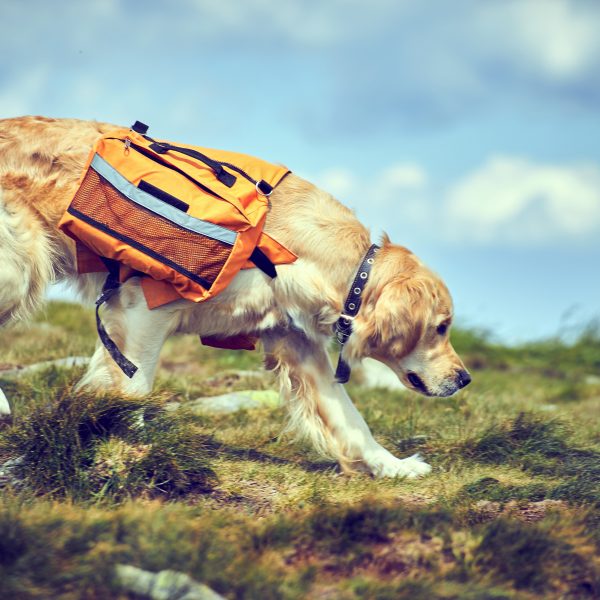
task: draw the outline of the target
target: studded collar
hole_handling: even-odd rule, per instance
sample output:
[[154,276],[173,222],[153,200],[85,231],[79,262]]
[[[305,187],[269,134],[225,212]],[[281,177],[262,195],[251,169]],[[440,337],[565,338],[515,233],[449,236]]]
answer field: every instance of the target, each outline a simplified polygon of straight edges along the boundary
[[345,383],[349,380],[351,372],[351,368],[342,357],[342,351],[344,345],[352,333],[352,322],[358,313],[362,302],[362,294],[367,282],[374,262],[374,258],[379,246],[373,244],[366,253],[361,263],[355,276],[344,304],[341,315],[334,325],[334,332],[336,339],[342,348],[338,361],[335,377],[338,383]]

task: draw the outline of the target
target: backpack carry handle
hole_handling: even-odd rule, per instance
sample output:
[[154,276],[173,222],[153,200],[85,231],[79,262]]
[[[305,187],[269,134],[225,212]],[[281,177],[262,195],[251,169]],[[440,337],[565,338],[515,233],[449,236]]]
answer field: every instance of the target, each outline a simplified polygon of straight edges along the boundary
[[224,169],[222,165],[216,161],[199,152],[194,150],[165,143],[154,142],[149,145],[150,149],[159,154],[164,154],[169,151],[175,151],[193,158],[202,162],[211,168],[220,182],[230,188],[236,183],[236,177]]

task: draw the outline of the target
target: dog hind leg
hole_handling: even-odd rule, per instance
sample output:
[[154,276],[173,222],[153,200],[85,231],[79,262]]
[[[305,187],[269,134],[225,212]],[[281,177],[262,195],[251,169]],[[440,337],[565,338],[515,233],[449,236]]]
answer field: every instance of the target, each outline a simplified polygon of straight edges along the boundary
[[121,286],[120,293],[108,302],[102,314],[102,321],[109,335],[127,358],[137,366],[139,370],[129,379],[116,364],[102,343],[98,342],[97,347],[86,372],[75,389],[97,392],[111,390],[132,397],[148,395],[152,390],[157,365],[161,348],[169,334],[173,331],[176,318],[174,312],[167,307],[149,310],[137,278],[133,278]]
[[[0,326],[25,319],[41,305],[47,285],[54,279],[53,254],[53,247],[49,237],[33,213],[26,207],[9,206],[3,201],[1,188],[0,190]],[[0,415],[10,415],[10,404],[0,388]]]
[[311,439],[316,449],[322,454],[336,459],[345,471],[366,470],[376,476],[393,477],[415,477],[429,473],[431,468],[417,456],[401,459],[394,456],[374,439],[367,425],[347,394],[343,385],[335,383],[334,372],[325,348],[325,343],[320,344],[309,340],[299,332],[279,336],[271,334],[263,337],[266,355],[266,366],[278,372],[283,394],[290,407],[290,427],[303,436]]
[[53,244],[37,217],[26,207],[10,207],[3,202],[0,189],[0,255],[2,263],[0,270],[0,326],[13,321],[25,319],[40,306],[43,301],[47,286],[55,277]]

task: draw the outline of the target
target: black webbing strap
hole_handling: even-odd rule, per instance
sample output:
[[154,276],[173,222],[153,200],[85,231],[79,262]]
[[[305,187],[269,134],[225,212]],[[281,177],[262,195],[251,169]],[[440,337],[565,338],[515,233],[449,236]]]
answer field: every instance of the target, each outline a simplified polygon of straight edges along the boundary
[[[137,120],[131,127],[132,130],[140,134],[147,140],[151,142],[150,147],[156,154],[164,154],[170,150],[179,152],[202,162],[211,168],[219,181],[228,187],[232,187],[236,182],[236,177],[223,168],[226,167],[238,173],[255,185],[257,193],[266,197],[270,196],[274,188],[271,184],[264,180],[257,180],[239,167],[230,163],[215,160],[195,150],[177,146],[164,142],[159,142],[147,135],[149,126]],[[189,177],[185,172],[181,172],[187,177]],[[142,151],[139,147],[138,150]]]
[[146,134],[149,128],[149,126],[137,120],[131,127],[131,130],[141,135],[146,139],[151,142],[149,148],[158,154],[164,154],[169,151],[175,151],[191,157],[202,162],[211,168],[219,181],[228,187],[232,187],[236,181],[236,177],[224,169],[221,163],[195,150],[190,149],[173,145],[166,142],[158,142]]
[[223,167],[220,163],[197,151],[188,148],[180,147],[164,142],[152,142],[149,147],[155,152],[159,154],[164,154],[169,151],[175,151],[193,158],[205,164],[210,167],[219,181],[228,187],[232,187],[236,181],[236,177],[223,168]]
[[134,124],[131,126],[131,130],[141,135],[145,135],[150,127],[148,125],[142,122],[136,120]]
[[352,331],[352,321],[358,313],[362,302],[362,293],[368,280],[374,261],[374,257],[380,246],[373,244],[366,253],[355,276],[344,304],[341,316],[334,325],[334,332],[336,339],[342,348],[341,348],[335,375],[336,382],[341,383],[347,383],[351,374],[351,369],[349,365],[342,357],[343,346],[351,335]]
[[96,302],[96,324],[99,337],[105,347],[115,362],[126,375],[131,379],[139,368],[126,358],[109,335],[101,321],[99,313],[101,305],[108,301],[118,290],[120,286],[119,277],[119,263],[114,260],[101,257],[109,272],[101,293]]
[[256,246],[249,258],[257,267],[270,277],[273,278],[277,277],[277,272],[275,266],[267,256]]

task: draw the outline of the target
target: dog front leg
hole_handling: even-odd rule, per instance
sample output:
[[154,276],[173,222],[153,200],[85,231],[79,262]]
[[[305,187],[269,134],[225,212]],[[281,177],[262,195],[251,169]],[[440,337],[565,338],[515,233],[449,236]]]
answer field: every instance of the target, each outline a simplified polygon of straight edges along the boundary
[[4,393],[0,387],[0,421],[4,417],[8,417],[11,413],[10,405]]
[[302,436],[311,439],[316,449],[322,454],[336,459],[344,471],[366,470],[376,476],[389,477],[416,477],[428,473],[432,468],[416,456],[401,460],[394,456],[374,439],[366,423],[350,399],[343,385],[335,382],[334,372],[324,344],[313,343],[300,333],[294,333],[284,336],[267,336],[263,338],[266,355],[266,366],[278,372],[283,396],[288,402],[290,410],[290,428]]
[[156,369],[161,349],[168,335],[173,331],[175,319],[174,312],[169,305],[152,310],[148,309],[140,286],[134,280],[130,280],[119,290],[119,296],[109,302],[102,316],[103,323],[111,338],[126,357],[139,368],[132,378],[128,378],[119,368],[101,342],[98,342],[96,350],[92,357],[87,371],[75,389],[84,389],[98,392],[110,390],[134,397],[148,395],[152,390]]

